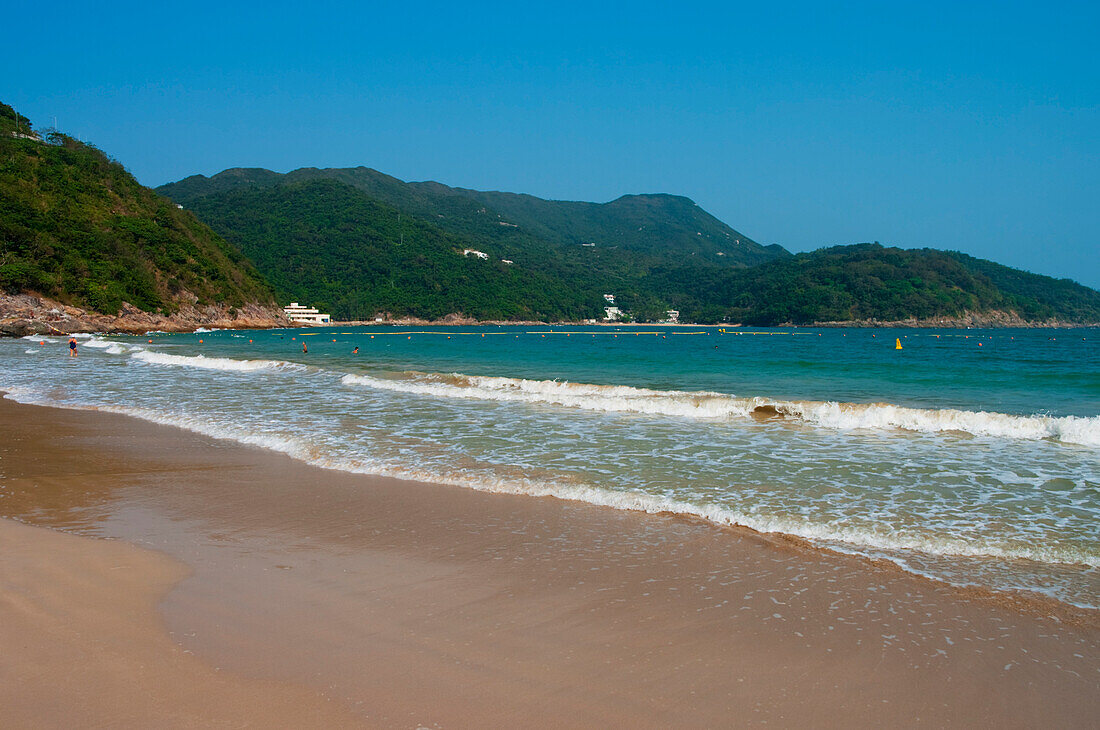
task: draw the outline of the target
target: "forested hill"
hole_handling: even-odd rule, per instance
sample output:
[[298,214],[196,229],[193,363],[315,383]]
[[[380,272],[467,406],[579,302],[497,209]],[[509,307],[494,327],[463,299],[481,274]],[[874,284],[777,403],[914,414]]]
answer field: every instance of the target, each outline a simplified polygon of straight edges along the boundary
[[[669,309],[679,310],[681,321],[766,324],[943,318],[960,322],[1100,322],[1100,293],[1072,282],[1034,275],[961,254],[928,249],[903,250],[871,244],[838,247],[792,256],[780,247],[762,247],[708,214],[687,198],[670,195],[631,195],[604,204],[542,200],[533,196],[455,188],[435,183],[406,183],[367,167],[335,169],[304,168],[284,175],[261,169],[230,169],[211,177],[195,176],[157,189],[183,204],[254,259],[282,297],[309,301],[342,318],[384,314],[432,318],[454,313],[482,319],[574,320],[603,317],[603,293],[615,294],[616,304],[638,322],[665,319]],[[464,254],[470,248],[486,255]]]
[[141,185],[119,164],[94,147],[54,130],[42,135],[32,132],[29,121],[5,104],[0,104],[0,291],[8,293],[32,292],[107,314],[116,314],[124,301],[146,312],[173,313],[181,303],[236,305],[273,302],[273,292],[242,254],[190,214]]
[[1037,275],[959,253],[929,249],[905,250],[873,244],[861,244],[820,249],[737,272],[715,274],[684,268],[666,270],[650,278],[649,287],[661,297],[675,298],[686,317],[696,321],[731,321],[757,325],[808,324],[816,322],[887,321],[977,318],[978,322],[1006,324],[1054,322],[1100,324],[1100,292],[1068,280]]
[[366,318],[381,314],[438,319],[450,314],[462,314],[481,319],[531,320],[535,319],[576,320],[601,314],[599,293],[534,268],[512,264],[498,257],[482,258],[474,253],[464,254],[468,242],[425,220],[412,217],[337,180],[316,179],[266,188],[246,187],[193,200],[194,211],[248,255],[275,286],[282,299],[309,302],[340,318]]
[[198,198],[244,188],[264,188],[316,179],[331,179],[346,183],[374,199],[402,210],[405,214],[422,218],[491,252],[505,257],[531,249],[538,255],[549,249],[585,262],[577,248],[596,248],[608,251],[603,265],[617,272],[628,257],[631,269],[669,264],[685,256],[696,256],[700,265],[729,269],[749,266],[789,255],[781,246],[762,246],[704,211],[687,198],[665,194],[624,196],[606,204],[547,200],[528,195],[470,190],[431,182],[408,183],[366,167],[321,169],[304,168],[282,175],[263,169],[230,169],[208,178],[198,175],[159,187],[157,191],[190,208]]

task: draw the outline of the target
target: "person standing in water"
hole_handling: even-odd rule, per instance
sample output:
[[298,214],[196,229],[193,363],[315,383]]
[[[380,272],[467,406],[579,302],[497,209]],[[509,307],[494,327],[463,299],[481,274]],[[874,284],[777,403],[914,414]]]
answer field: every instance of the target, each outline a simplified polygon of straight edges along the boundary
[[303,342],[302,349],[303,353],[308,353],[307,343]]
[[75,337],[70,337],[68,344],[69,350],[69,357],[78,357],[77,345]]

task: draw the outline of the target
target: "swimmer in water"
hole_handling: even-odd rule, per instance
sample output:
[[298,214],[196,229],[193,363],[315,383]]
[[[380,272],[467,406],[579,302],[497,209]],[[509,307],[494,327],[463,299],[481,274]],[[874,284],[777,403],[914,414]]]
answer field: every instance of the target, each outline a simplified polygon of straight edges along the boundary
[[356,346],[353,351],[353,354],[358,354],[359,350],[359,348],[360,347]]
[[77,345],[75,337],[70,337],[68,345],[69,349],[69,357],[78,357]]

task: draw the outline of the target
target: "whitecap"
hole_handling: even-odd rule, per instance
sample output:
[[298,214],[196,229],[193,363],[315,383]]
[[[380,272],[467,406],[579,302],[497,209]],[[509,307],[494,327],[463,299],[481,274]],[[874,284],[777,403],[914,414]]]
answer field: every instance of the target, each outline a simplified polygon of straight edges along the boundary
[[866,404],[810,401],[789,401],[760,397],[740,397],[714,392],[662,391],[626,386],[580,384],[559,381],[518,379],[501,377],[410,373],[404,377],[392,379],[350,374],[342,378],[343,384],[435,397],[544,404],[604,412],[621,412],[718,420],[754,417],[782,417],[837,430],[904,430],[929,433],[956,432],[1010,439],[1048,439],[1083,445],[1100,445],[1100,417],[1030,415],[1026,416],[980,411],[911,408],[885,403]]
[[192,356],[176,355],[145,350],[140,350],[131,355],[131,359],[155,365],[187,367],[215,370],[239,372],[249,372],[271,370],[305,370],[304,366],[292,362],[269,360],[240,360],[216,357],[207,357],[203,355]]

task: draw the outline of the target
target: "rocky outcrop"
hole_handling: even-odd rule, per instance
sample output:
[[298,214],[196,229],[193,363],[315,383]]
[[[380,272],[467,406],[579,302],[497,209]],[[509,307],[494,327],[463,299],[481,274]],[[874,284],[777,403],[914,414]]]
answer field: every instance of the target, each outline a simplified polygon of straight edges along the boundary
[[[909,318],[902,320],[885,320],[871,319],[815,322],[811,325],[800,325],[816,327],[917,328],[1051,328],[1096,327],[1097,323],[1072,322],[1054,319],[1036,321],[1026,320],[1013,311],[992,310],[985,312],[966,312],[956,317]],[[792,326],[788,323],[782,326]]]
[[79,332],[100,332],[137,334],[156,330],[170,332],[190,332],[198,328],[257,329],[291,326],[280,308],[252,303],[241,307],[231,307],[227,305],[199,305],[195,303],[181,303],[177,311],[170,315],[147,312],[125,303],[117,315],[107,315],[70,306],[49,299],[27,294],[15,295],[0,295],[0,336],[18,337],[37,334],[67,334]]

